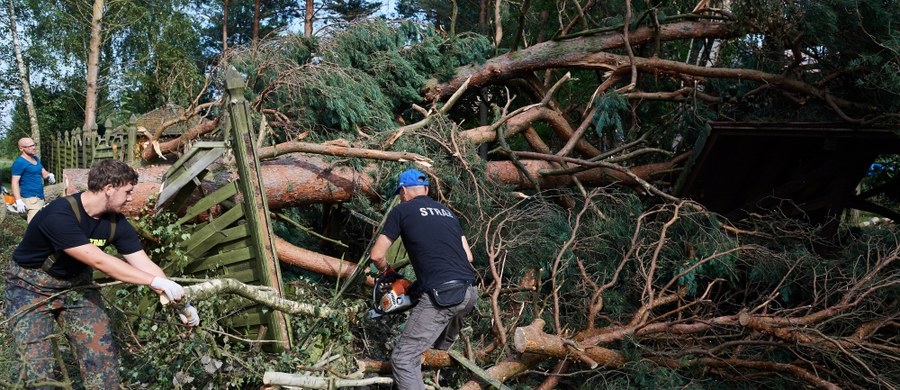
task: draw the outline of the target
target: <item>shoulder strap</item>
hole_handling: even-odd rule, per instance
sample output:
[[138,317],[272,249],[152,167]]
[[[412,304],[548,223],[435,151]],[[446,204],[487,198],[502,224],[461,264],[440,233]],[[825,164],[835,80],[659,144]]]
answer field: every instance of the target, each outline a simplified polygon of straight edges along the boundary
[[[64,197],[69,203],[78,222],[81,223],[81,213],[78,206],[77,202],[72,195]],[[116,213],[109,213],[108,216],[110,223],[110,235],[108,241],[111,242],[115,235],[117,222]]]
[[[82,214],[78,206],[77,200],[71,195],[63,198],[68,201],[79,224],[82,222]],[[41,267],[45,272],[49,272],[49,270],[61,255],[62,254],[52,253],[44,262]],[[110,227],[110,236],[108,242],[111,242],[115,235],[117,220],[115,213],[109,213]]]
[[63,197],[68,201],[79,224],[82,222],[80,209],[79,208],[77,202],[74,197],[75,196],[70,195],[70,196]]

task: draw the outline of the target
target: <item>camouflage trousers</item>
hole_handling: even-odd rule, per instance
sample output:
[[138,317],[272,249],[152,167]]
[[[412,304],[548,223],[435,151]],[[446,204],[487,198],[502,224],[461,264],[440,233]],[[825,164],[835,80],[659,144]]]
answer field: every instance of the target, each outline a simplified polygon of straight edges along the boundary
[[6,273],[5,310],[17,352],[18,362],[18,382],[25,381],[27,388],[49,388],[40,386],[41,382],[53,381],[56,364],[53,347],[54,323],[58,324],[65,335],[78,362],[85,389],[119,389],[118,360],[112,332],[99,290],[93,287],[91,268],[75,278],[65,280],[56,278],[39,269],[25,269],[10,260],[10,266]]

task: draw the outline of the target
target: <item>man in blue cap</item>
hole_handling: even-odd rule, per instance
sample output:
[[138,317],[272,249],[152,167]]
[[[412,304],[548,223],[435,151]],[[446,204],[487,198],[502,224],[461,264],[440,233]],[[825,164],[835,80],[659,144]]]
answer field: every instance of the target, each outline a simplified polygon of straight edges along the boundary
[[427,294],[411,312],[400,338],[395,346],[391,357],[392,371],[395,383],[399,389],[425,389],[421,369],[422,355],[429,347],[442,350],[448,350],[457,337],[467,314],[473,310],[477,300],[477,292],[474,286],[475,274],[471,265],[472,254],[457,217],[452,211],[428,196],[429,180],[425,174],[415,169],[410,169],[401,173],[396,193],[402,201],[389,213],[384,226],[370,253],[371,260],[382,273],[394,272],[387,263],[386,252],[394,240],[401,237],[422,290]]

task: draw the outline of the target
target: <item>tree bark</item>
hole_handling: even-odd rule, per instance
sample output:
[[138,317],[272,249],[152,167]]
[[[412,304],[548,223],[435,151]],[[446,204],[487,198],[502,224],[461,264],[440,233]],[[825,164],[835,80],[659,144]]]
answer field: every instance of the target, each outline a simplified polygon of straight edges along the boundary
[[90,133],[96,124],[96,115],[98,95],[99,60],[102,42],[101,35],[101,29],[104,6],[104,0],[94,0],[92,12],[91,29],[91,36],[88,50],[86,95],[84,129],[86,136]]
[[256,45],[256,42],[259,38],[259,33],[260,11],[260,0],[255,0],[254,5],[253,27],[252,30],[252,40]]
[[228,49],[227,38],[228,34],[227,30],[228,14],[229,0],[223,0],[223,9],[222,32],[222,55],[224,56]]
[[[326,276],[347,279],[357,270],[358,266],[357,264],[321,254],[294,245],[279,237],[275,237],[275,246],[278,257],[281,262],[299,267],[309,271],[318,273]],[[365,284],[369,286],[374,285],[374,279],[370,276],[366,276]]]
[[591,360],[593,365],[598,365],[605,368],[618,368],[625,364],[626,360],[620,353],[609,349],[597,346],[586,346],[582,348],[576,345],[567,345],[559,336],[547,334],[542,330],[545,324],[543,320],[537,319],[528,326],[516,328],[514,335],[514,343],[516,351],[520,353],[533,353],[562,359],[570,356],[582,354]]
[[[599,35],[583,36],[566,40],[548,41],[511,53],[492,58],[479,67],[469,66],[457,69],[456,75],[453,79],[426,92],[426,99],[434,100],[451,95],[471,76],[470,86],[479,87],[530,72],[561,67],[569,67],[581,63],[591,55],[612,49],[622,47],[625,43],[623,36],[616,31]],[[681,22],[662,25],[657,29],[653,27],[641,27],[629,33],[629,42],[633,45],[648,43],[656,39],[667,41],[697,38],[729,38],[739,36],[740,32],[737,25],[729,23],[695,22]]]
[[[9,0],[9,25],[11,33],[13,47],[22,88],[23,98],[28,114],[31,131],[31,137],[35,144],[41,145],[40,129],[37,116],[30,88],[30,81],[26,65],[25,65],[18,39],[15,8],[13,0]],[[40,147],[35,151],[40,155]]]
[[267,371],[263,377],[263,383],[267,385],[292,386],[296,386],[307,389],[329,389],[351,387],[360,387],[381,384],[389,385],[393,383],[392,379],[388,377],[381,377],[357,379],[333,377],[329,378],[318,376],[284,373]]
[[[295,153],[263,162],[261,170],[269,206],[273,210],[302,205],[349,201],[354,195],[361,194],[373,199],[378,196],[374,178],[367,173],[357,171],[345,166],[334,166],[315,155]],[[123,208],[123,214],[134,216],[139,215],[147,200],[158,193],[168,166],[159,165],[138,168],[140,179],[133,192],[133,201]],[[513,186],[518,189],[533,189],[531,181],[510,161],[490,161],[486,167],[487,177],[497,183]],[[577,173],[575,177],[584,185],[599,186],[618,184],[629,186],[640,186],[633,178],[623,172],[607,168],[594,168]],[[519,160],[530,176],[536,178],[542,189],[565,187],[575,184],[571,176],[542,176],[540,171],[554,169],[552,162],[536,160]],[[651,180],[661,175],[666,175],[686,158],[685,154],[666,162],[633,167],[629,171],[644,180]],[[66,195],[86,190],[88,169],[65,169]],[[230,172],[224,171],[205,179],[202,184],[205,193],[210,193],[236,178]],[[189,204],[197,199],[190,199]]]
[[[169,141],[165,142],[159,144],[159,152],[164,156],[175,152],[179,150],[186,141],[195,139],[216,129],[219,123],[218,117],[216,120],[203,121],[196,126],[190,129],[180,137]],[[155,140],[149,140],[145,142],[141,151],[141,159],[145,161],[154,161],[160,157],[156,149],[149,144],[157,141]]]
[[313,37],[314,7],[314,0],[306,0],[306,5],[304,17],[304,37]]

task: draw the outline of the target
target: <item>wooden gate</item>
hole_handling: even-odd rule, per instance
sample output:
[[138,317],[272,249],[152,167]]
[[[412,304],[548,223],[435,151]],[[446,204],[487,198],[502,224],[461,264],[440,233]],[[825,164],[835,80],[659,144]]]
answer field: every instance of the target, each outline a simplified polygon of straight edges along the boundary
[[[226,82],[229,120],[224,127],[223,140],[212,142],[198,142],[169,169],[157,202],[157,210],[184,211],[184,215],[175,224],[188,227],[192,235],[181,244],[184,251],[192,261],[185,269],[185,274],[207,277],[224,277],[236,279],[244,283],[271,287],[280,295],[282,291],[280,268],[274,246],[272,225],[260,174],[253,129],[250,125],[249,108],[244,97],[244,80],[233,68],[226,73]],[[255,305],[241,308],[236,313],[219,322],[224,325],[244,332],[247,337],[276,341],[267,345],[277,352],[290,346],[290,329],[287,318],[283,313]],[[230,153],[234,158],[229,165],[236,180],[208,194],[204,194],[199,185],[213,167],[222,165],[223,156]],[[213,216],[202,222],[190,223],[202,214]]]

